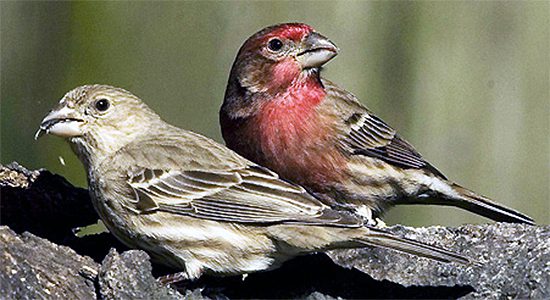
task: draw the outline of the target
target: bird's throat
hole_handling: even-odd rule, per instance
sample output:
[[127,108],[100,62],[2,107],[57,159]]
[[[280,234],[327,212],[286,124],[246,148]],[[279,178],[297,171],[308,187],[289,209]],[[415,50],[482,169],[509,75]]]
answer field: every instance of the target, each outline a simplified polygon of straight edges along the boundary
[[323,100],[326,94],[325,90],[320,81],[312,76],[309,76],[303,80],[294,80],[285,90],[278,93],[270,99],[264,99],[261,105],[257,116],[260,126],[260,130],[268,139],[292,139],[303,134],[307,134],[312,128],[316,112],[316,108]]
[[284,117],[286,115],[291,117],[294,116],[301,118],[313,111],[318,104],[322,102],[326,94],[325,90],[318,75],[306,70],[301,73],[287,84],[284,89],[279,91],[271,96],[270,99],[264,99],[260,110],[260,114],[278,114],[278,117]]

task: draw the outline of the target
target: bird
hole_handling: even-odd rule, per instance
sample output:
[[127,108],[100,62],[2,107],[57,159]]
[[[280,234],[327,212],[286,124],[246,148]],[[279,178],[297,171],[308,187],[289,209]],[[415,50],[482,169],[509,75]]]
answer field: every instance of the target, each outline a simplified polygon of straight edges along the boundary
[[451,181],[430,163],[394,129],[364,106],[356,96],[321,76],[322,67],[338,54],[339,49],[334,43],[307,24],[299,23],[285,23],[264,28],[247,39],[240,48],[231,69],[222,106],[219,112],[219,120],[226,145],[244,157],[276,172],[283,178],[299,184],[334,208],[352,211],[374,224],[378,224],[386,211],[397,204],[434,204],[458,207],[497,221],[534,224],[533,218],[489,199]]
[[372,246],[388,248],[444,262],[467,264],[474,262],[466,257],[441,248],[398,236],[387,231],[369,226],[355,215],[333,209],[306,191],[303,187],[281,179],[277,174],[244,158],[223,145],[203,136],[166,123],[137,96],[121,88],[95,84],[78,87],[66,93],[57,105],[43,119],[35,137],[49,134],[65,138],[85,167],[93,206],[109,231],[126,246],[147,251],[154,261],[179,271],[165,279],[170,281],[195,280],[205,274],[220,276],[239,275],[278,268],[284,261],[299,255],[332,249]]

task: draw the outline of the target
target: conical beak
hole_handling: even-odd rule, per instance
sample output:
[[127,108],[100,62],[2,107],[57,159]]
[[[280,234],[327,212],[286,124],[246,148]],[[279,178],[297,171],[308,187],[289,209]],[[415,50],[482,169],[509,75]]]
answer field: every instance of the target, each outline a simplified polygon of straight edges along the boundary
[[61,108],[52,110],[42,121],[39,129],[35,135],[35,140],[37,139],[45,133],[47,134],[51,134],[65,138],[70,137],[80,136],[82,134],[81,127],[84,121],[78,117],[78,113],[73,109],[66,106],[62,106]]
[[299,53],[296,58],[301,64],[303,69],[320,67],[329,61],[338,54],[339,48],[327,38],[322,35],[315,32],[311,32],[302,42],[302,52]]

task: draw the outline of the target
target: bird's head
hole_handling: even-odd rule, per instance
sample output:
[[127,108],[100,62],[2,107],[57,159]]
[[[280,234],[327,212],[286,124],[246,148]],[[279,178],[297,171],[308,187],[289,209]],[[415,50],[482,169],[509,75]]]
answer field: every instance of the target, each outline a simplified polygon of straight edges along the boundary
[[78,148],[86,148],[77,150],[84,150],[88,156],[96,152],[111,153],[119,149],[148,130],[153,121],[160,118],[136,96],[125,90],[105,85],[84,85],[76,88],[66,93],[57,106],[49,112],[47,116],[42,120],[40,127],[36,134],[35,139],[46,133],[66,138]]
[[252,92],[272,92],[284,88],[297,79],[314,73],[318,76],[318,69],[338,54],[338,47],[328,39],[315,31],[311,26],[300,23],[288,23],[273,26],[263,29],[252,36],[243,44],[234,63],[231,76],[238,81],[240,86],[246,88]]

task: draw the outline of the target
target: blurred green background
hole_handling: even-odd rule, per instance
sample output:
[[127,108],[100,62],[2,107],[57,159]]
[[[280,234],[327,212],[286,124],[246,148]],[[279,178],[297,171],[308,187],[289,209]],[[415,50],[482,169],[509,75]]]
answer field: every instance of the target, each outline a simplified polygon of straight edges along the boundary
[[[221,141],[217,112],[223,98],[227,77],[236,52],[244,40],[264,26],[282,22],[297,21],[308,23],[337,44],[342,51],[326,68],[324,75],[354,93],[372,110],[396,128],[430,161],[449,177],[459,183],[530,215],[540,223],[550,223],[550,91],[549,2],[169,2],[11,2],[1,1],[1,162],[5,164],[14,160],[31,169],[43,167],[62,175],[78,186],[86,186],[84,170],[63,139],[47,137],[35,142],[33,136],[43,116],[69,90],[81,84],[105,83],[126,88],[142,98],[167,121]],[[418,206],[403,206],[390,211],[387,222],[414,225],[441,224],[450,225],[488,220],[453,208]],[[65,159],[66,165],[61,165],[59,157]]]

